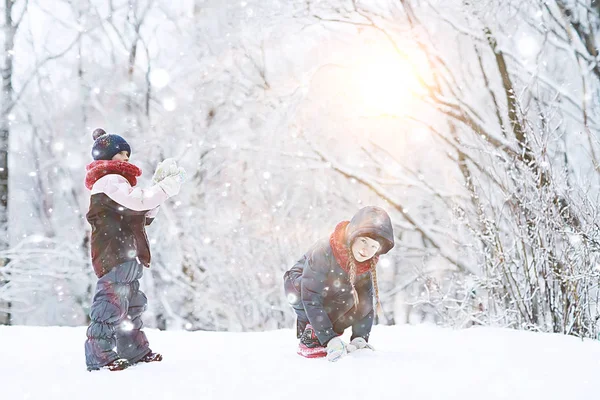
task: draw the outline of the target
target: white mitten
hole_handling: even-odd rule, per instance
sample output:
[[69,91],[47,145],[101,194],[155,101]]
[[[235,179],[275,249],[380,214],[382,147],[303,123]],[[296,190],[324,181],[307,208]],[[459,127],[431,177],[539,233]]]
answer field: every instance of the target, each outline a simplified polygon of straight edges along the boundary
[[187,179],[187,173],[185,169],[183,167],[179,167],[176,171],[176,172],[173,176],[177,177],[178,180],[179,178],[180,183],[184,183]]
[[182,181],[178,175],[170,175],[161,180],[157,184],[169,197],[173,197],[179,193]]
[[374,351],[375,349],[374,347],[367,342],[364,338],[360,337],[356,337],[348,344],[347,349],[348,353],[361,349],[369,349]]
[[153,183],[157,183],[161,181],[168,176],[174,175],[178,173],[178,167],[174,158],[168,158],[158,164],[155,172],[152,178]]
[[334,362],[338,360],[347,354],[347,345],[339,337],[335,337],[328,342],[327,347],[327,357],[328,361]]

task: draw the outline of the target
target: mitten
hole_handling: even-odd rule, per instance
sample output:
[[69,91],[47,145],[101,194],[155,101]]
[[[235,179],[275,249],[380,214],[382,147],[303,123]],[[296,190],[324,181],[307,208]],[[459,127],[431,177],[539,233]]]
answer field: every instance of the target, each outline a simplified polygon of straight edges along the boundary
[[173,197],[179,193],[182,181],[178,175],[170,175],[161,180],[157,184],[169,197]]
[[348,353],[361,349],[369,349],[374,351],[375,349],[374,347],[367,342],[364,338],[360,337],[356,337],[348,344],[347,349]]
[[339,337],[335,337],[328,342],[327,347],[327,357],[328,361],[334,362],[338,360],[342,357],[347,354],[347,345]]
[[161,181],[168,176],[178,174],[178,167],[174,158],[168,158],[158,164],[154,174],[152,178],[153,183],[157,183]]
[[182,167],[178,167],[175,174],[171,176],[173,176],[177,177],[178,180],[179,178],[180,183],[184,183],[187,179],[187,175],[186,170]]

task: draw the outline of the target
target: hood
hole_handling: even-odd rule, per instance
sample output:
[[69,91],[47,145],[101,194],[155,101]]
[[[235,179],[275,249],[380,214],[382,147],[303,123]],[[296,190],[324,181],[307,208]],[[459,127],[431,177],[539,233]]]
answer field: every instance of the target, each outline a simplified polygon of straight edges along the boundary
[[389,215],[381,208],[373,206],[367,206],[358,211],[351,220],[347,227],[346,232],[347,243],[349,247],[355,239],[360,236],[365,236],[376,240],[381,244],[381,248],[377,254],[385,254],[394,247],[394,237],[392,224]]

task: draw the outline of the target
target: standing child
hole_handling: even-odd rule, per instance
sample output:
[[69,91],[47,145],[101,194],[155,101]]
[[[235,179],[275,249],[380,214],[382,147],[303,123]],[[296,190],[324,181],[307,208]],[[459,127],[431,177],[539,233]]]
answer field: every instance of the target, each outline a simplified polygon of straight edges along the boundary
[[136,188],[137,178],[143,173],[138,167],[130,163],[131,147],[121,136],[107,133],[99,128],[93,132],[94,143],[92,153],[94,161],[86,167],[87,172],[85,182],[86,186],[91,192],[90,207],[86,217],[91,226],[91,252],[93,268],[99,279],[90,312],[91,322],[87,330],[87,340],[85,344],[86,365],[89,371],[105,368],[112,370],[121,370],[138,362],[162,361],[162,355],[152,352],[142,326],[141,314],[147,307],[147,298],[139,289],[139,280],[142,276],[144,266],[149,267],[151,256],[145,226],[150,224],[158,211],[158,206],[168,198],[176,195],[184,178],[185,170],[177,167],[173,160],[160,164],[153,178],[155,185],[147,189]]
[[[387,253],[394,245],[393,228],[388,214],[378,207],[368,206],[359,210],[350,221],[340,222],[328,239],[317,242],[284,276],[284,285],[287,298],[297,315],[297,336],[300,340],[298,354],[310,358],[327,356],[329,361],[336,361],[348,352],[363,348],[374,349],[368,342],[374,316],[374,298],[379,305],[376,268],[379,255]],[[349,327],[352,327],[351,343],[347,344],[338,337]]]

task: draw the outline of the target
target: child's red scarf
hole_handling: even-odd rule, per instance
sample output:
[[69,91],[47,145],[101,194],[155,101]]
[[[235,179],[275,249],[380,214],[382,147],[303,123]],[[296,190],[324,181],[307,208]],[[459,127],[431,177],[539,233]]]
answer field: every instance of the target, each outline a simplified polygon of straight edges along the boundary
[[137,184],[137,177],[142,175],[142,170],[138,167],[128,162],[112,160],[98,160],[86,165],[86,171],[85,186],[90,190],[91,190],[95,182],[104,176],[110,174],[117,174],[126,178],[133,187]]
[[[349,274],[348,255],[349,244],[346,243],[346,228],[350,221],[341,221],[336,227],[330,238],[330,244],[335,258],[338,263],[345,272]],[[371,269],[371,259],[358,263],[360,262],[356,262],[356,275],[358,276],[367,272]],[[372,258],[375,264],[378,262],[378,255]]]

